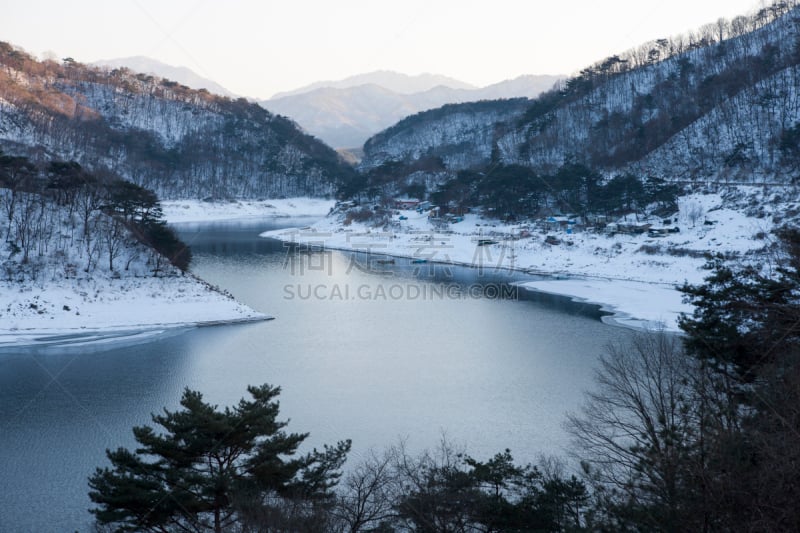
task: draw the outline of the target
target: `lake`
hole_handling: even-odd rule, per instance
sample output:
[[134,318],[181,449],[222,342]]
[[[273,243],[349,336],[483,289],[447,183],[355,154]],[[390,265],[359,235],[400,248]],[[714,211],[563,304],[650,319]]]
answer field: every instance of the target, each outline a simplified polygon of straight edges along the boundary
[[569,442],[562,428],[565,412],[575,409],[592,380],[593,366],[605,343],[627,333],[624,329],[603,324],[596,306],[579,304],[557,297],[515,292],[510,283],[531,278],[508,272],[418,263],[371,254],[351,254],[289,247],[281,242],[257,237],[260,231],[307,224],[310,220],[280,219],[176,226],[194,251],[193,272],[254,308],[276,318],[269,322],[179,330],[136,344],[118,343],[3,351],[0,360],[0,532],[88,531],[92,524],[86,479],[99,466],[107,466],[104,449],[133,445],[131,426],[149,423],[151,412],[176,408],[184,387],[200,390],[208,401],[229,406],[246,394],[246,385],[268,383],[282,386],[281,411],[290,431],[311,433],[309,447],[352,438],[351,464],[370,448],[381,449],[404,439],[412,451],[435,447],[443,436],[481,460],[509,447],[518,461],[535,461],[539,453],[562,454]]

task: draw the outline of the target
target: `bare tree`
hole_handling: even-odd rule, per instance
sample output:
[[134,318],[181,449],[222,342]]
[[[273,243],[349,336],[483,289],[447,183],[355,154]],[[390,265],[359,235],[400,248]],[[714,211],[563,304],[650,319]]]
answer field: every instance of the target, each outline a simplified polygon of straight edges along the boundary
[[692,227],[695,227],[696,223],[704,216],[705,212],[704,208],[700,203],[696,202],[692,202],[686,206],[685,216],[690,222]]
[[378,456],[373,450],[348,474],[340,485],[339,497],[332,513],[341,524],[342,530],[352,533],[376,529],[382,525],[396,518],[395,504],[398,498],[396,483],[398,479],[393,467],[397,460],[397,454],[391,449]]
[[629,341],[612,344],[601,358],[595,379],[596,389],[586,394],[586,400],[580,412],[568,416],[567,429],[573,436],[577,455],[597,482],[600,489],[608,491],[612,500],[643,527],[664,527],[668,530],[694,529],[687,523],[693,458],[698,433],[694,394],[691,384],[692,362],[683,352],[681,340],[676,336],[661,332],[635,334]]
[[100,236],[104,249],[108,256],[110,272],[114,270],[114,261],[123,251],[126,243],[127,231],[124,225],[118,218],[109,216],[104,216],[98,225]]

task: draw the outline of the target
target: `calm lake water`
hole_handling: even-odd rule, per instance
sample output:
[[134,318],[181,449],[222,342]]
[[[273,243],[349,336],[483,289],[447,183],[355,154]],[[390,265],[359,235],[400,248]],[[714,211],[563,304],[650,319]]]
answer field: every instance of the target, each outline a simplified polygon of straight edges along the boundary
[[524,278],[506,273],[411,263],[399,258],[392,264],[380,256],[290,249],[280,242],[258,238],[259,231],[309,223],[295,220],[178,226],[183,238],[194,247],[194,272],[257,310],[276,316],[276,320],[251,324],[182,330],[142,342],[0,352],[0,532],[89,531],[92,523],[86,480],[96,466],[107,466],[104,449],[134,445],[130,427],[150,423],[150,412],[176,408],[184,386],[202,391],[206,399],[220,405],[232,404],[246,394],[245,385],[267,383],[281,385],[281,415],[291,419],[289,430],[311,433],[310,447],[349,438],[353,439],[352,464],[369,448],[381,449],[405,438],[411,451],[435,447],[443,435],[481,460],[509,447],[518,461],[535,461],[538,453],[561,454],[569,442],[561,427],[564,413],[580,405],[582,391],[591,385],[593,366],[604,344],[627,331],[603,324],[594,306],[576,304],[554,297],[509,294],[508,283]]

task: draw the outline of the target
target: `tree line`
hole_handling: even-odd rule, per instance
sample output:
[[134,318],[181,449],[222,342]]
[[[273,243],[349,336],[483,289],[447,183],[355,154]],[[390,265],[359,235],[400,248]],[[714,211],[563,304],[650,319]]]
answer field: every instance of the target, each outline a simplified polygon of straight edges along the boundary
[[266,385],[248,388],[253,399],[223,410],[203,402],[200,392],[185,390],[180,410],[152,416],[160,431],[148,426],[134,428],[138,449],[107,451],[112,467],[99,468],[89,480],[98,525],[118,531],[369,532],[427,532],[734,531],[797,531],[800,527],[798,480],[800,465],[800,229],[785,228],[776,234],[769,263],[744,265],[713,258],[706,282],[681,288],[696,310],[679,321],[683,336],[646,331],[608,346],[600,359],[594,385],[580,411],[568,415],[566,426],[573,438],[572,455],[576,461],[571,473],[555,459],[541,459],[538,465],[519,465],[507,449],[482,462],[445,443],[437,450],[411,455],[402,443],[381,453],[373,452],[343,474],[349,440],[298,456],[297,447],[308,435],[285,432],[286,422],[277,421],[279,388]]
[[436,205],[463,212],[469,207],[479,205],[491,210],[499,217],[529,217],[541,212],[573,214],[577,216],[596,215],[617,216],[632,212],[644,214],[647,207],[657,207],[663,210],[676,210],[676,200],[682,191],[681,187],[652,176],[643,178],[632,173],[622,173],[609,178],[583,164],[568,159],[554,173],[543,173],[522,165],[496,163],[479,169],[460,171],[454,175],[446,170],[441,158],[428,157],[409,163],[390,161],[368,171],[341,191],[342,196],[364,198],[380,201],[400,193],[420,199],[427,197]]

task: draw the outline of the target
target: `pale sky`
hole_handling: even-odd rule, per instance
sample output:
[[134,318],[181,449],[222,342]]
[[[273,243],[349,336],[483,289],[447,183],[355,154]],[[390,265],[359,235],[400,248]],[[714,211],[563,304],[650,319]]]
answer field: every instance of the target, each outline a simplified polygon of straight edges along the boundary
[[38,56],[49,51],[84,62],[139,55],[152,57],[168,64],[185,66],[243,96],[263,98],[319,80],[333,80],[375,70],[392,70],[412,75],[426,72],[447,75],[480,87],[524,74],[571,74],[598,60],[653,39],[679,34],[724,17],[729,19],[759,7],[759,0],[398,0],[198,0],[12,0],[0,10],[0,38]]

